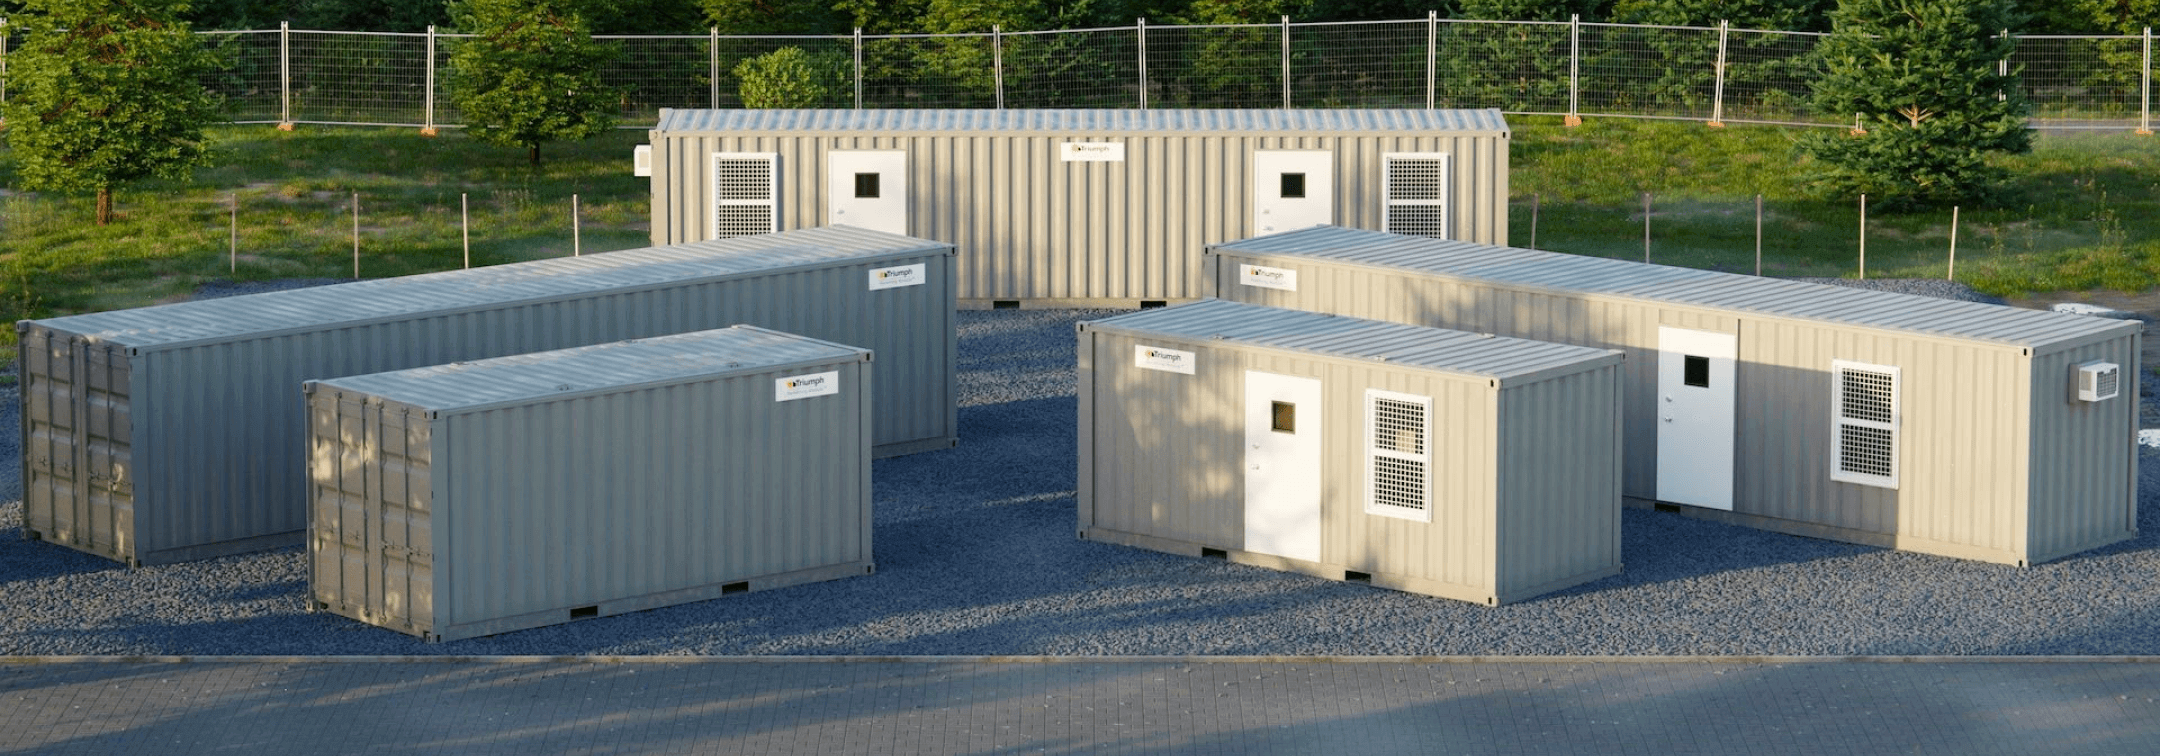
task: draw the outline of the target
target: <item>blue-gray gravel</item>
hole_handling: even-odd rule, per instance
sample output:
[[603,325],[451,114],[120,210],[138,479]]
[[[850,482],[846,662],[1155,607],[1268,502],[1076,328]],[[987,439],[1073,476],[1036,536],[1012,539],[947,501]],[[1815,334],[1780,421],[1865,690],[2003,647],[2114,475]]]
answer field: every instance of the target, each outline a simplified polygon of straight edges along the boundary
[[[1701,654],[2160,654],[2159,456],[2142,455],[2140,538],[2060,561],[2022,569],[1773,534],[1645,510],[1624,512],[1624,574],[1520,604],[1494,608],[1075,539],[1073,323],[1108,311],[1005,311],[961,314],[961,447],[875,463],[877,574],[457,642],[433,644],[341,617],[306,612],[306,569],[297,549],[136,570],[48,544],[22,541],[20,503],[0,507],[0,654],[1147,654],[1454,655]],[[13,393],[0,426],[16,427]],[[19,474],[11,445],[5,466]]]

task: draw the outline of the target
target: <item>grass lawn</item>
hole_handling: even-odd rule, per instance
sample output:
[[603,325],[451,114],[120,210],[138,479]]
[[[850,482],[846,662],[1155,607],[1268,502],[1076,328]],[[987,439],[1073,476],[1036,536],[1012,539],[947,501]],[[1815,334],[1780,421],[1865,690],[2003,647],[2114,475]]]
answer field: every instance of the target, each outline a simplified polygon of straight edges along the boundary
[[[642,130],[619,130],[587,142],[546,145],[542,167],[529,168],[521,151],[478,144],[454,130],[429,138],[412,129],[230,126],[211,130],[220,158],[189,182],[145,182],[118,190],[116,223],[95,227],[89,197],[59,197],[17,192],[12,154],[0,148],[0,313],[6,320],[137,306],[181,298],[205,280],[353,276],[353,195],[359,195],[360,274],[369,278],[451,269],[465,264],[459,229],[461,194],[470,206],[472,264],[481,265],[567,255],[571,250],[571,195],[578,194],[585,252],[644,246],[647,239],[649,184],[629,171],[632,147],[647,138]],[[1556,118],[1516,117],[1512,150],[1513,244],[1532,245],[1532,196],[1537,198],[1535,243],[1539,248],[1631,259],[1643,257],[1642,192],[1653,194],[1651,258],[1657,262],[1747,273],[1755,269],[1754,196],[1765,196],[1763,272],[1775,275],[1857,275],[1859,231],[1856,203],[1809,200],[1796,185],[1798,129],[1742,126],[1714,130],[1698,123],[1600,119],[1569,129]],[[2107,288],[2138,292],[2160,283],[2160,141],[2126,134],[2041,135],[2034,153],[2005,159],[2015,178],[2001,206],[1963,211],[1958,232],[1958,278],[1991,293]],[[1866,243],[1870,277],[1943,276],[1950,236],[1949,212],[1870,216]],[[238,264],[229,256],[231,203],[239,205]]]

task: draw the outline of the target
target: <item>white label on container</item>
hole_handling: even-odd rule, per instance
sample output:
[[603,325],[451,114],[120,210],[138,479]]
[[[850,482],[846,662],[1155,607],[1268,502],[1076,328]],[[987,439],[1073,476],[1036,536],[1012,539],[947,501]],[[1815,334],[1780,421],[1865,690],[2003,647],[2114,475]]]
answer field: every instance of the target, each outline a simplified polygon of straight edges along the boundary
[[1247,286],[1296,291],[1297,287],[1297,274],[1294,270],[1246,264],[1240,264],[1240,282]]
[[1060,155],[1062,162],[1125,162],[1125,145],[1120,142],[1066,142],[1060,144]]
[[1135,348],[1135,365],[1142,368],[1191,375],[1195,373],[1195,354],[1191,352],[1141,345]]
[[926,274],[926,264],[914,264],[910,265],[871,270],[868,275],[868,290],[878,290],[920,285],[925,284]]
[[839,374],[837,370],[820,373],[782,378],[775,380],[775,402],[781,402],[818,396],[837,394],[839,390]]

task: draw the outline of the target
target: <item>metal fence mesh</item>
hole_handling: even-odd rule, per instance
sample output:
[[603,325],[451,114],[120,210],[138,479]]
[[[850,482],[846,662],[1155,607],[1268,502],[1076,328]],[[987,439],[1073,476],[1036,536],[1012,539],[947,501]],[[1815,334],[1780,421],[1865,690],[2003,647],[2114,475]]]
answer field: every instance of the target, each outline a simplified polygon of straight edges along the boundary
[[[994,34],[863,36],[601,36],[619,51],[602,78],[625,89],[618,116],[625,127],[649,126],[661,108],[744,107],[744,75],[762,71],[777,51],[794,48],[806,53],[808,106],[831,108],[1344,108],[1425,106],[1498,109],[1515,114],[1576,114],[1837,126],[1845,117],[1812,113],[1807,103],[1822,34],[1689,27],[1420,19],[1376,22],[1135,27]],[[203,40],[229,64],[204,82],[224,98],[231,121],[453,126],[461,122],[449,86],[450,59],[465,35],[434,34],[434,59],[427,59],[430,35],[270,30],[203,32]],[[2125,129],[2149,125],[2147,39],[2137,36],[2019,36],[2009,62],[2035,106],[2032,123],[2046,128]],[[0,50],[18,49],[24,37],[0,27]],[[0,102],[6,97],[7,56],[0,55]],[[1717,74],[1721,35],[1726,67]]]

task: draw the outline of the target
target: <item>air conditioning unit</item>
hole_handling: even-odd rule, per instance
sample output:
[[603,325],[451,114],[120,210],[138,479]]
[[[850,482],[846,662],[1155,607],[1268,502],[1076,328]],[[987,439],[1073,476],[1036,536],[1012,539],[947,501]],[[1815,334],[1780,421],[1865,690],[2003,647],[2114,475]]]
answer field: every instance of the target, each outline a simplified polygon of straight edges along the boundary
[[2077,398],[2082,401],[2095,402],[2114,398],[2119,394],[2121,377],[2120,366],[2114,363],[2097,361],[2076,365],[2076,378]]
[[648,177],[652,175],[652,158],[651,145],[637,145],[634,150],[634,163],[633,176]]

